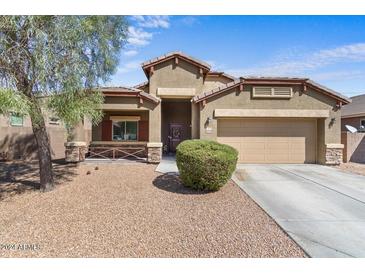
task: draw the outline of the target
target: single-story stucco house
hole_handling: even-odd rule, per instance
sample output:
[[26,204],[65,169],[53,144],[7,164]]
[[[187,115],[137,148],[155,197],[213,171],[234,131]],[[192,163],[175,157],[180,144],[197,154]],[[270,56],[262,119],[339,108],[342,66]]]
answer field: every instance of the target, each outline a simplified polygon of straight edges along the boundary
[[[105,114],[103,121],[98,125],[86,128],[83,124],[84,136],[67,146],[66,156],[84,144],[76,141],[86,141],[91,156],[110,157],[110,153],[129,153],[132,157],[145,152],[148,162],[159,162],[163,153],[174,153],[178,144],[185,139],[212,139],[232,146],[239,150],[239,163],[304,163],[337,164],[342,162],[341,125],[341,107],[352,101],[343,95],[306,78],[272,77],[245,77],[235,78],[223,72],[211,71],[211,65],[180,52],[172,52],[145,62],[141,66],[148,80],[132,88],[120,87],[108,87],[102,88],[106,100],[102,107]],[[133,146],[137,149],[134,153]]]

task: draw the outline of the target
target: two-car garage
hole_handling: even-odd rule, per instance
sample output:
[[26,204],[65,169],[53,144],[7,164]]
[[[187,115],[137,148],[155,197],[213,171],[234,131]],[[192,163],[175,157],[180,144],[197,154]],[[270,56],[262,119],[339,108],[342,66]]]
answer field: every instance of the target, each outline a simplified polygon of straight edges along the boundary
[[218,119],[217,136],[217,141],[235,147],[239,152],[239,163],[316,163],[317,119],[313,118],[229,118],[227,119]]
[[[341,142],[341,109],[344,104],[348,104],[352,100],[307,78],[265,77],[243,77],[213,90],[196,95],[192,101],[197,104],[196,110],[201,112],[197,116],[192,110],[192,117],[196,117],[200,126],[200,131],[194,136],[203,139],[214,140],[235,147],[239,153],[239,163],[269,163],[313,163],[334,165],[342,162],[343,146]],[[192,122],[198,123],[192,118]]]

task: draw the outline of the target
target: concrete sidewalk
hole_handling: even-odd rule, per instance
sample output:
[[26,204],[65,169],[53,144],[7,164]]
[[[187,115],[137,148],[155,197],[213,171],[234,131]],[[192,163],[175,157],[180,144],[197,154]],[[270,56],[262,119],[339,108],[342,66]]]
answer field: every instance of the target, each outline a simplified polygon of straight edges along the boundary
[[[365,176],[344,172],[334,168],[318,165],[238,165],[238,172],[233,176],[233,180],[278,223],[311,257],[365,257]],[[238,174],[240,170],[244,170],[245,178]]]
[[176,160],[175,156],[163,156],[161,161],[157,167],[156,167],[155,171],[162,173],[169,173],[173,172],[174,173],[178,173],[178,169],[176,164]]

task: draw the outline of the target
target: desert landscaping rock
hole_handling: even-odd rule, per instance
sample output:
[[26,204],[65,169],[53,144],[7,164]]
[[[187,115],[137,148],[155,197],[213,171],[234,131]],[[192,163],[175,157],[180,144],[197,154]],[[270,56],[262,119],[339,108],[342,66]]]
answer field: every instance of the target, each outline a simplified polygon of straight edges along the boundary
[[0,244],[28,245],[35,248],[26,250],[7,248],[0,249],[0,257],[305,257],[304,253],[277,225],[273,220],[242,191],[231,181],[218,192],[197,192],[184,188],[175,174],[162,175],[154,171],[155,166],[141,163],[122,165],[99,165],[99,171],[86,175],[87,171],[96,167],[91,165],[79,165],[72,180],[61,183],[53,192],[41,193],[37,191],[30,191],[8,197],[0,201]]
[[346,171],[354,173],[361,175],[365,175],[365,163],[357,163],[350,162],[346,163],[342,163],[341,165],[337,166],[336,167],[344,171]]

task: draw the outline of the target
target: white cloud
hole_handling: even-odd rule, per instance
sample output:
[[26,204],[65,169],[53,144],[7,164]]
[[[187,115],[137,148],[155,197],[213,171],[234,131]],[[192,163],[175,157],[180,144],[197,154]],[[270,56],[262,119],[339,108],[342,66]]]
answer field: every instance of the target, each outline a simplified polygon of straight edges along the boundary
[[337,80],[335,79],[342,80],[348,80],[361,79],[365,78],[365,71],[357,70],[343,70],[339,71],[333,71],[327,72],[315,73],[310,77],[318,81]]
[[183,24],[190,27],[197,23],[198,22],[199,22],[198,18],[195,16],[185,16],[181,18],[180,21]]
[[128,62],[124,63],[121,63],[118,68],[116,75],[123,74],[139,69],[140,69],[141,65],[142,62],[139,60],[136,60]]
[[216,61],[212,60],[206,60],[205,62],[209,64],[211,66],[211,70],[216,71],[223,71],[225,67],[225,65],[217,63]]
[[355,44],[351,44],[340,47],[334,48],[335,49],[322,50],[317,53],[313,54],[313,59],[320,59],[321,62],[328,63],[344,60],[359,61],[364,61],[365,59],[365,43],[357,43]]
[[134,56],[138,54],[138,51],[136,50],[126,50],[128,51],[124,51],[123,54],[128,57],[130,57]]
[[132,19],[136,21],[138,26],[140,27],[149,28],[168,28],[170,27],[169,16],[132,16]]
[[227,73],[230,73],[236,76],[248,75],[279,76],[277,75],[299,76],[336,63],[349,62],[365,62],[365,43],[356,43],[330,49],[321,50],[316,52],[299,57],[292,57],[288,58],[282,55],[278,60],[272,62],[268,62],[260,66],[248,68],[240,68],[227,70]]
[[128,29],[129,36],[127,40],[128,43],[133,46],[145,46],[149,44],[153,36],[153,34],[145,31],[143,29],[139,28],[135,28],[134,26],[130,26]]

